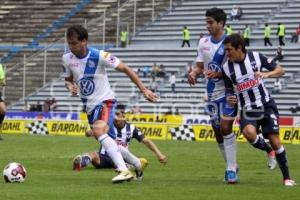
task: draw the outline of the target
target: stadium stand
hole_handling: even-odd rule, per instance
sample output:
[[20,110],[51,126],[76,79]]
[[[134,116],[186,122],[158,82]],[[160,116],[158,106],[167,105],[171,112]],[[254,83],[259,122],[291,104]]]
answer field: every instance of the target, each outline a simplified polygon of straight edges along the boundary
[[[130,65],[136,70],[146,65],[151,67],[155,61],[158,64],[164,64],[168,76],[172,72],[176,72],[177,77],[176,89],[178,93],[172,94],[169,82],[158,78],[159,84],[160,101],[156,104],[147,103],[142,97],[138,97],[138,103],[144,112],[166,112],[171,105],[179,108],[179,112],[183,114],[196,114],[204,112],[204,103],[202,98],[205,90],[204,84],[199,84],[195,87],[191,87],[186,83],[181,81],[183,72],[187,63],[194,60],[196,51],[196,45],[200,32],[206,33],[204,11],[214,5],[224,8],[228,14],[233,4],[239,4],[243,9],[243,14],[242,20],[233,22],[228,21],[232,26],[234,31],[241,30],[246,23],[251,24],[253,33],[253,41],[249,50],[257,50],[262,52],[268,56],[273,57],[276,47],[263,47],[261,31],[265,22],[271,23],[274,29],[282,14],[286,20],[290,19],[291,23],[286,23],[287,32],[292,32],[299,23],[292,19],[296,19],[300,10],[297,6],[300,1],[271,0],[251,1],[206,1],[186,0],[176,6],[169,12],[157,18],[153,23],[149,22],[147,26],[134,37],[132,38],[132,42],[128,48],[114,48],[109,50]],[[285,53],[284,59],[281,63],[284,67],[286,71],[285,80],[285,87],[281,93],[273,95],[278,104],[281,114],[290,115],[289,109],[292,104],[296,104],[299,98],[300,76],[298,68],[300,51],[298,46],[288,43],[283,49]],[[57,79],[25,98],[28,102],[34,104],[39,100],[42,101],[48,98],[56,97],[58,103],[57,111],[77,111],[82,109],[78,106],[80,101],[78,97],[69,97],[64,86],[62,79]],[[138,93],[126,77],[117,72],[112,69],[108,69],[108,73],[114,90],[120,102],[126,103],[130,102],[130,98]],[[192,47],[183,49],[179,47],[181,40],[181,32],[183,25],[187,25],[191,31],[192,41]],[[49,52],[54,56],[48,59],[59,65],[60,60],[55,59],[58,54],[63,52],[57,49]],[[24,101],[20,101],[11,105],[9,109],[16,110],[24,109]],[[272,89],[274,80],[269,78],[266,82],[268,87]],[[143,82],[150,86],[150,78],[142,78]],[[276,41],[272,42],[277,45],[277,37],[274,35],[272,39],[276,38]]]

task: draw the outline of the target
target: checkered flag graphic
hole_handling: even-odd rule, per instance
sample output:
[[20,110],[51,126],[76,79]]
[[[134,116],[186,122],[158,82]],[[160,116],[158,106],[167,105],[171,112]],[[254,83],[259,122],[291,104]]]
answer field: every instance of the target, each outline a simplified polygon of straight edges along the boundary
[[171,128],[170,130],[172,135],[172,139],[175,140],[193,141],[195,140],[195,135],[193,130],[191,126],[187,125],[183,125],[175,128]]
[[46,122],[44,121],[38,120],[40,121],[35,121],[31,123],[28,123],[25,127],[29,129],[29,133],[35,135],[47,135],[49,134]]

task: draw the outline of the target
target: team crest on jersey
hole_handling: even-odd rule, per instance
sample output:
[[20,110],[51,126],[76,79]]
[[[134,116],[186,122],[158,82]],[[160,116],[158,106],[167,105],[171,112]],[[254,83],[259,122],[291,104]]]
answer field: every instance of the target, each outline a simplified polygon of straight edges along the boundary
[[218,49],[218,53],[219,55],[223,55],[224,53],[224,48],[221,47]]
[[[218,64],[215,62],[210,62],[208,65],[208,69],[215,72],[221,72],[222,71],[219,65],[220,64]],[[211,79],[215,82],[217,82],[221,80],[218,78],[213,78],[215,79]]]
[[96,67],[96,65],[94,61],[92,60],[88,60],[88,67],[92,68]]
[[249,64],[251,64],[253,71],[257,71],[258,69],[258,68],[255,61],[253,61]]
[[80,89],[81,94],[84,96],[88,96],[92,94],[94,92],[95,88],[95,84],[92,79],[88,78],[83,78],[78,81],[78,85]]

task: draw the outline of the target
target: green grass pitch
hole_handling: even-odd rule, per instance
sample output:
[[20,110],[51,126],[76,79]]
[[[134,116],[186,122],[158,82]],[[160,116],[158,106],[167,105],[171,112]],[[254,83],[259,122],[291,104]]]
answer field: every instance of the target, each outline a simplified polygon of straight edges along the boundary
[[[144,180],[140,182],[134,181],[118,184],[111,184],[111,178],[117,174],[112,170],[96,170],[91,166],[79,172],[71,171],[73,157],[78,154],[98,149],[97,141],[90,138],[79,137],[53,136],[3,135],[4,140],[0,141],[0,168],[13,161],[22,163],[27,171],[26,182],[19,184],[4,183],[3,178],[0,182],[0,200],[24,199],[33,200],[46,200],[50,199],[65,200],[97,199],[102,200],[133,200],[137,199],[144,200],[187,200],[198,199],[209,200],[214,199],[231,200],[235,199],[240,200],[256,199],[271,200],[295,200],[300,198],[300,185],[290,188],[282,186],[281,174],[278,168],[272,171],[267,168],[265,154],[253,148],[248,143],[238,143],[238,158],[240,183],[236,185],[227,185],[223,183],[224,163],[217,148],[216,143],[212,142],[155,141],[154,141],[169,158],[169,163],[163,167],[156,159],[155,155],[143,145],[133,141],[130,148],[136,155],[147,158],[150,163],[145,172]],[[300,145],[284,145],[287,150],[291,175],[296,181],[300,182],[300,161],[299,157]]]

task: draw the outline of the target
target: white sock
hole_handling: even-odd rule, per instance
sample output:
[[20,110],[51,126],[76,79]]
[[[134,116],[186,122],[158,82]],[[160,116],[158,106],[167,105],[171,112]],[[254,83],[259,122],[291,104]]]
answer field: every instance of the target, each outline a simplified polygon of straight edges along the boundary
[[121,151],[122,156],[126,163],[133,165],[137,170],[141,170],[141,163],[139,158],[138,158],[134,155],[126,148],[122,146],[119,145],[120,153]]
[[218,143],[218,146],[221,153],[225,162],[227,162],[227,160],[224,147],[224,143]]
[[223,137],[224,139],[224,147],[227,160],[227,170],[236,171],[236,137],[234,133],[232,133],[228,135]]
[[122,171],[126,171],[128,170],[122,156],[117,144],[116,143],[111,137],[106,134],[99,136],[98,140],[105,149],[109,156],[117,167],[117,170]]

